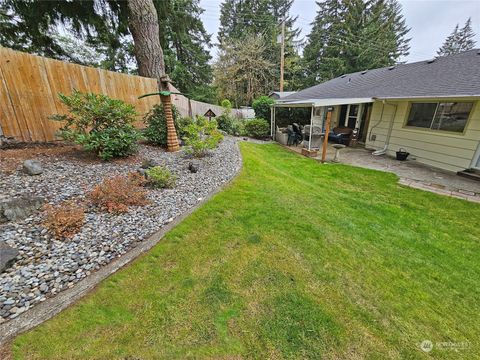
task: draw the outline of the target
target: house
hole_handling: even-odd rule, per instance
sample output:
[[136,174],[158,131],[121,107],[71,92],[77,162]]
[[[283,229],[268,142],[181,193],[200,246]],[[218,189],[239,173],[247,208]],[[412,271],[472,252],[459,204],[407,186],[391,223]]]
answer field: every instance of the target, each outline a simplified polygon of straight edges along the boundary
[[368,149],[377,150],[376,154],[386,154],[392,156],[401,148],[405,149],[419,162],[443,169],[456,172],[468,169],[480,169],[480,49],[475,49],[455,55],[347,74],[293,94],[277,101],[272,112],[272,136],[275,132],[275,107],[312,107],[312,124],[324,127],[327,108],[333,109],[331,116],[331,127],[347,127],[351,129],[357,129],[359,142]]
[[296,93],[295,91],[285,91],[281,92],[277,91],[273,91],[269,93],[269,97],[277,100],[278,99],[282,99],[288,96],[292,95]]

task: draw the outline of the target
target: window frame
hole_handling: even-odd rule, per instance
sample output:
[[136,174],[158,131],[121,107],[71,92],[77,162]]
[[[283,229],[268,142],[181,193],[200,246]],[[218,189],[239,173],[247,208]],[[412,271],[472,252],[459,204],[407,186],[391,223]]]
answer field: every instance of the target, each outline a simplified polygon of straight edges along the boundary
[[[472,116],[476,109],[477,101],[472,100],[441,99],[443,100],[429,100],[409,101],[407,109],[405,116],[403,127],[412,130],[416,130],[430,132],[434,134],[437,133],[453,134],[458,135],[465,135],[470,123]],[[431,128],[440,104],[449,102],[464,103],[472,103],[472,107],[470,111],[464,127],[462,132],[453,131],[440,129],[433,129]],[[408,121],[412,107],[412,105],[416,103],[422,104],[426,103],[430,104],[432,103],[437,105],[435,112],[430,123],[430,127],[428,128],[408,125]]]

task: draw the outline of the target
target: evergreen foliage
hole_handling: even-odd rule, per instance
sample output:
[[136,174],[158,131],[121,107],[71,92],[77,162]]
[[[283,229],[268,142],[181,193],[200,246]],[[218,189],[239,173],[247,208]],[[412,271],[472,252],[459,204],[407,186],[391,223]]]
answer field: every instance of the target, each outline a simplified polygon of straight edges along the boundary
[[395,0],[372,0],[368,1],[356,0],[327,0],[317,3],[319,8],[304,50],[304,65],[307,72],[304,86],[310,86],[331,79],[345,73],[349,73],[369,69],[392,65],[402,56],[408,55],[409,45],[409,40],[406,36],[409,30],[401,13],[401,5]]
[[459,29],[459,24],[457,24],[452,32],[446,39],[443,44],[437,52],[437,56],[446,56],[459,53],[470,50],[474,48],[476,43],[474,39],[475,35],[472,29],[471,22],[471,18],[468,18],[463,28]]

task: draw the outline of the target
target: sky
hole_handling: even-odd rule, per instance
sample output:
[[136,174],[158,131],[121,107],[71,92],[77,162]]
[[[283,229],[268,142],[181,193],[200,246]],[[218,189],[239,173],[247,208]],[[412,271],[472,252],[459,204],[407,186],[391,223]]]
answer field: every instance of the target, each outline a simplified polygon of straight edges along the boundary
[[[410,54],[405,58],[400,59],[401,61],[412,62],[433,58],[445,39],[453,30],[458,22],[461,28],[466,20],[471,16],[473,31],[477,34],[475,38],[478,48],[480,48],[480,0],[400,0],[407,24],[411,29],[408,35],[411,39],[410,44]],[[314,0],[294,0],[291,10],[291,16],[298,16],[296,24],[302,31],[301,36],[304,37],[309,34],[312,22],[316,14],[317,6]],[[208,33],[213,34],[211,42],[216,43],[216,35],[219,27],[220,7],[221,0],[201,0],[200,4],[205,11],[201,16]],[[216,57],[216,49],[212,49],[212,55]]]

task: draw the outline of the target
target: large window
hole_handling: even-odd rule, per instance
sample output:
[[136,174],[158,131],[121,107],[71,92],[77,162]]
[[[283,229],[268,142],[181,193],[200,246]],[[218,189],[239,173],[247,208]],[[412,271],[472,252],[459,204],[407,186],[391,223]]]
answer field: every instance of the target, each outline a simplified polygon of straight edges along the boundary
[[416,127],[455,132],[463,132],[465,128],[470,113],[474,103],[468,102],[444,102],[442,103],[412,103],[411,106],[409,116],[407,122],[407,126],[412,126]]

